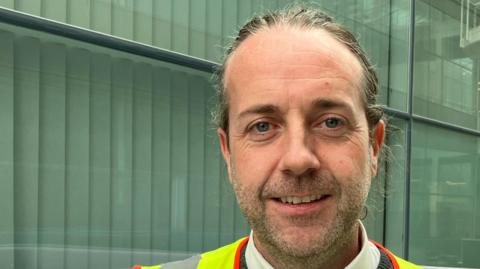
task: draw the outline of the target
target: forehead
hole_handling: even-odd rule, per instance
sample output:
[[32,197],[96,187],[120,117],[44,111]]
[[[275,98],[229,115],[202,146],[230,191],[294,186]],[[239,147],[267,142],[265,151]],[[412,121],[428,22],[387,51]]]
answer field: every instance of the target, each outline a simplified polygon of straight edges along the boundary
[[362,80],[362,69],[359,61],[348,48],[337,40],[329,33],[322,29],[305,29],[297,27],[282,25],[263,29],[253,34],[241,43],[228,59],[225,72],[225,87],[230,91],[239,88],[254,79],[258,80],[275,78],[280,79],[284,78],[293,79],[312,79],[326,77],[334,77],[344,79],[350,82],[354,88],[360,89]]

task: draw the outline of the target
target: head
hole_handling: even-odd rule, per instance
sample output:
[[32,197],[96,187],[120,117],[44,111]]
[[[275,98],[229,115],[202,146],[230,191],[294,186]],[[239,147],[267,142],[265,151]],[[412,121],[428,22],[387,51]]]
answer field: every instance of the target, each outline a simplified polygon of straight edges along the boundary
[[295,7],[254,18],[243,27],[227,53],[222,67],[218,72],[219,109],[216,117],[221,148],[239,204],[254,232],[256,246],[275,267],[286,267],[293,261],[302,261],[310,264],[332,262],[345,263],[358,245],[357,220],[366,200],[372,176],[377,173],[377,164],[384,135],[384,124],[382,120],[382,111],[376,104],[377,78],[373,69],[353,35],[319,10],[308,7]]

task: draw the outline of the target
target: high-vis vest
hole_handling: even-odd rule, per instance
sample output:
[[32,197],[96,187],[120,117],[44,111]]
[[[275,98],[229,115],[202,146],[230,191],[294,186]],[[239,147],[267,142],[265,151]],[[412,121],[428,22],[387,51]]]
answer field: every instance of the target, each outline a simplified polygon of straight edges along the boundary
[[[162,265],[152,266],[142,266],[138,265],[133,267],[133,269],[239,269],[246,268],[246,265],[241,266],[242,258],[244,249],[248,241],[248,236],[233,243],[215,250],[198,255],[182,261],[173,262]],[[405,269],[419,269],[421,268],[394,255],[384,247],[373,241],[371,242],[376,245],[380,252],[387,262],[382,264],[382,258],[378,268]]]

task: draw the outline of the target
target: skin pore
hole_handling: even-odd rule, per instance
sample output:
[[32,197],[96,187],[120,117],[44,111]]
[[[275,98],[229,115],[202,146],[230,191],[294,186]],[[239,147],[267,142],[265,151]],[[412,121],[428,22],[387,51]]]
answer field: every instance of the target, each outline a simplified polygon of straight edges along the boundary
[[358,254],[360,247],[358,219],[367,197],[371,179],[376,174],[378,157],[384,134],[384,125],[381,120],[377,125],[370,140],[361,88],[362,84],[362,69],[360,63],[350,51],[325,31],[320,29],[301,29],[297,27],[279,25],[259,31],[246,39],[229,58],[225,72],[225,87],[228,91],[229,111],[229,123],[228,136],[226,130],[218,129],[222,153],[227,165],[229,176],[241,208],[253,230],[256,247],[269,263],[276,268],[343,268]]

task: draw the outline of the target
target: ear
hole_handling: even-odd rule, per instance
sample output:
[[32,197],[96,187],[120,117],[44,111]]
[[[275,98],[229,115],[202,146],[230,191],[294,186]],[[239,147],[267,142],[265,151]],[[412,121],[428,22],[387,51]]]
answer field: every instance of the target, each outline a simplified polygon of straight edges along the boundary
[[385,130],[385,124],[383,120],[380,120],[375,127],[371,144],[372,149],[371,150],[371,172],[372,176],[376,176],[377,175],[378,165],[378,160],[381,152],[381,148],[384,142]]
[[228,172],[229,176],[230,174],[231,169],[230,160],[230,155],[228,141],[228,136],[224,129],[220,128],[217,129],[217,134],[219,139],[220,147],[222,155],[227,166]]

